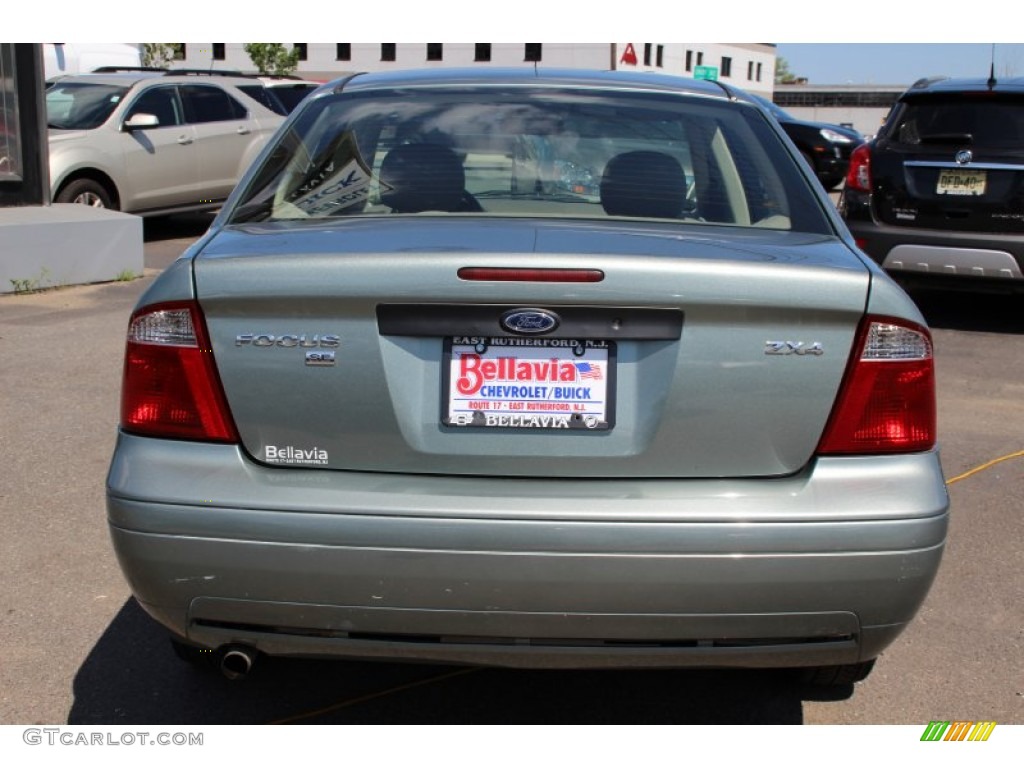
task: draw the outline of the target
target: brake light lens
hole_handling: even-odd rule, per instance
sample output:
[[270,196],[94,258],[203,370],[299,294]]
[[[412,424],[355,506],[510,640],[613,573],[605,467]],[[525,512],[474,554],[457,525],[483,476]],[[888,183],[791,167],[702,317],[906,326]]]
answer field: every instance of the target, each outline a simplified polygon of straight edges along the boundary
[[604,277],[603,271],[595,269],[516,268],[484,267],[464,267],[459,269],[457,274],[460,279],[468,281],[515,282],[545,282],[590,283],[603,281]]
[[861,144],[852,152],[845,182],[847,188],[863,192],[870,192],[872,183],[870,167],[871,150],[869,144]]
[[936,414],[934,364],[931,338],[927,329],[907,321],[873,316],[863,322],[833,411],[818,450],[818,454],[867,454],[919,452],[932,449],[936,442]]
[[121,407],[121,426],[124,431],[149,436],[219,442],[237,442],[238,438],[220,382],[201,311],[195,302],[177,302],[154,305],[135,311],[130,322],[127,340]]

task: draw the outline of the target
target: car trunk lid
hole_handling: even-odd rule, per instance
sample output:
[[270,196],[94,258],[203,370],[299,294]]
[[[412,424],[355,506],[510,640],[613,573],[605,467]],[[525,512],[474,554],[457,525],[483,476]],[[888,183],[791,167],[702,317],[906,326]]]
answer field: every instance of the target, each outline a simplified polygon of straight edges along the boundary
[[[786,475],[808,462],[828,420],[867,299],[870,274],[838,238],[748,229],[594,223],[443,220],[426,218],[391,221],[385,229],[372,220],[304,226],[256,225],[221,231],[195,260],[196,288],[233,418],[246,450],[255,460],[276,466],[389,472],[549,477],[721,477]],[[494,272],[466,273],[466,268],[567,270],[600,275],[599,281],[520,279],[494,279]],[[459,423],[454,400],[462,380],[467,393],[463,404],[478,420]],[[536,333],[529,325],[554,315],[559,326]],[[572,415],[592,406],[600,417],[585,421]]]

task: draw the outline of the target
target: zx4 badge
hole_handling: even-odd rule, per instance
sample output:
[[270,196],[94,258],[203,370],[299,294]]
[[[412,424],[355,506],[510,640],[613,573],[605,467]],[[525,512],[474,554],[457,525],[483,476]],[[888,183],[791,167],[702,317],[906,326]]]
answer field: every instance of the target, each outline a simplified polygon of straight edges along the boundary
[[813,342],[809,344],[797,341],[774,341],[770,340],[765,342],[765,355],[798,355],[803,356],[807,355],[816,356],[820,356],[824,354],[824,350],[820,342]]

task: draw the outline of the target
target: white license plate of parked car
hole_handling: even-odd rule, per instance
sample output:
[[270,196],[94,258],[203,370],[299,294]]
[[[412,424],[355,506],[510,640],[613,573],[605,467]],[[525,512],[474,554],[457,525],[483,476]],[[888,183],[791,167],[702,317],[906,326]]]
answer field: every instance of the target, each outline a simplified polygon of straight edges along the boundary
[[599,340],[547,339],[494,337],[452,337],[445,340],[442,423],[452,427],[594,431],[611,429],[614,421],[615,342]]
[[966,171],[949,169],[940,171],[936,192],[941,195],[953,195],[976,196],[984,194],[986,186],[986,172],[982,170]]

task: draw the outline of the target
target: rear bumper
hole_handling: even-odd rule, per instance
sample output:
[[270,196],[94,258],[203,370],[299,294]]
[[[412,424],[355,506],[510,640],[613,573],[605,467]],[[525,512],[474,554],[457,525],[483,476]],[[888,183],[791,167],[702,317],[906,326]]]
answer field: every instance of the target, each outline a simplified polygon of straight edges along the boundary
[[1009,292],[1024,292],[1024,236],[1004,233],[961,232],[920,228],[897,227],[873,221],[848,218],[846,222],[857,243],[871,258],[896,277],[908,282],[956,287],[1000,288]]
[[382,658],[537,667],[727,666],[793,666],[850,663],[876,657],[916,613],[938,569],[946,533],[948,504],[937,455],[822,460],[800,477],[758,481],[545,481],[403,476],[256,467],[233,446],[203,446],[121,436],[111,469],[107,498],[112,540],[125,573],[139,602],[175,634],[207,647],[243,642],[271,654]]

